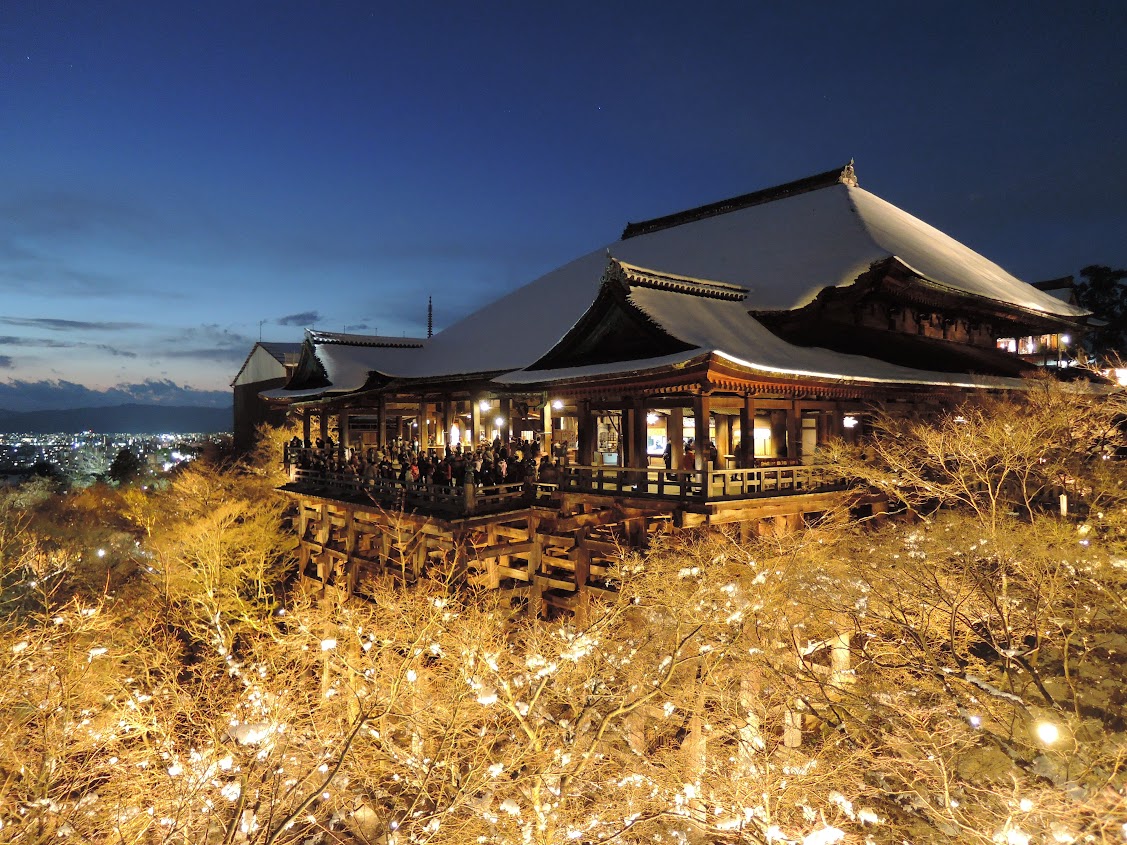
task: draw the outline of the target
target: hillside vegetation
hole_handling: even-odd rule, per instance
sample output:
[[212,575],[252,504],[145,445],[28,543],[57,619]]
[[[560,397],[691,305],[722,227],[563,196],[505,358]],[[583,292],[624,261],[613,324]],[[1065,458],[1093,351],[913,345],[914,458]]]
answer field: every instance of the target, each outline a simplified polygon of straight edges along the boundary
[[288,589],[294,550],[277,484],[274,441],[246,465],[195,461],[159,489],[97,487],[61,496],[39,482],[0,493],[0,838],[2,842],[235,843],[923,843],[1124,842],[1127,838],[1127,516],[1116,397],[1078,398],[1045,384],[1024,396],[959,410],[931,423],[885,420],[863,453],[837,449],[830,457],[904,507],[897,517],[857,523],[833,515],[799,533],[742,544],[720,533],[661,536],[644,557],[625,557],[615,571],[620,593],[583,624],[529,620],[483,595],[435,582],[404,590],[388,583],[374,601],[324,607]]

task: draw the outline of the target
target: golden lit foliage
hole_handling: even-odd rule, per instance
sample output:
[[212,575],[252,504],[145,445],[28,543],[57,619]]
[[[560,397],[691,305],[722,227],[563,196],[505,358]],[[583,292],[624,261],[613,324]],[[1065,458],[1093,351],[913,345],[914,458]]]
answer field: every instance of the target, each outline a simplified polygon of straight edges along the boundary
[[[0,606],[0,715],[0,842],[365,843],[771,842],[822,843],[1117,841],[1123,836],[1127,711],[1122,682],[1127,651],[1127,571],[1118,461],[1104,459],[1093,435],[1076,436],[1082,460],[1045,451],[1041,439],[1007,434],[1004,425],[978,439],[1016,468],[1022,453],[1042,466],[1065,467],[1083,517],[1066,520],[1040,506],[1041,479],[1021,471],[957,466],[957,450],[908,442],[933,430],[899,428],[898,464],[869,460],[872,484],[897,484],[907,502],[937,499],[969,506],[883,524],[821,526],[742,544],[717,532],[666,536],[643,556],[624,558],[612,574],[618,597],[591,607],[585,622],[531,620],[495,598],[424,580],[409,589],[383,580],[368,600],[338,606],[293,593],[281,604],[292,541],[266,474],[196,463],[178,472],[166,490],[90,494],[134,533],[98,558],[89,542],[51,543],[44,530],[89,509],[28,492],[3,499],[4,604]],[[981,419],[963,413],[950,445],[973,427],[998,423],[985,411]],[[913,493],[905,467],[920,477]]]

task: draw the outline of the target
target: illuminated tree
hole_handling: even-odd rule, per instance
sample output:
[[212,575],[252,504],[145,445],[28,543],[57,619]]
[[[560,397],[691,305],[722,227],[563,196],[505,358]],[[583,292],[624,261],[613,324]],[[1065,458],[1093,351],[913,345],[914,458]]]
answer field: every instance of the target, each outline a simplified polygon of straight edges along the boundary
[[[624,558],[612,573],[618,595],[589,609],[583,620],[531,620],[494,596],[424,579],[409,589],[388,580],[372,586],[371,600],[338,605],[298,593],[278,601],[288,545],[265,473],[193,463],[161,493],[119,491],[98,501],[134,526],[133,570],[99,582],[82,574],[91,561],[82,545],[50,545],[51,527],[80,509],[43,495],[0,501],[17,519],[2,539],[8,594],[35,598],[0,608],[0,709],[8,729],[0,739],[0,835],[10,841],[95,841],[191,843],[707,843],[1022,842],[1117,841],[1125,822],[1126,713],[1117,655],[1127,652],[1127,560],[1118,462],[1105,460],[1103,416],[1079,406],[1067,417],[1077,459],[1045,449],[1039,438],[979,432],[1001,463],[977,478],[948,461],[927,464],[928,446],[907,442],[940,429],[994,425],[998,414],[961,412],[932,426],[900,430],[895,466],[869,451],[870,482],[895,486],[917,515],[880,526],[828,524],[744,544],[717,532],[662,537],[644,556]],[[1088,510],[1083,519],[1064,520],[1041,509],[1052,482],[1064,484]],[[1036,431],[1048,432],[1054,394],[1020,410]],[[1023,472],[1007,449],[1026,452],[1040,470]]]

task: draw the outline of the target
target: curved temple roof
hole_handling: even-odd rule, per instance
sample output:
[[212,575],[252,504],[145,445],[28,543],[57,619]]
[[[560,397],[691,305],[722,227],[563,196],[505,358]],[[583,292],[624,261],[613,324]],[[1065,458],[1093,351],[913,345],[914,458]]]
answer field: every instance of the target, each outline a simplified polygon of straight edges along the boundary
[[[625,266],[747,291],[741,298],[707,299],[686,306],[693,297],[654,288],[631,287],[631,301],[682,339],[741,362],[779,372],[914,383],[965,383],[964,377],[918,371],[870,359],[787,344],[746,314],[750,311],[786,311],[808,305],[824,288],[850,286],[876,263],[894,257],[927,284],[1044,315],[1074,320],[1089,313],[1039,290],[931,226],[856,186],[849,169],[838,178],[832,173],[711,206],[653,221],[628,227],[628,237],[587,254],[531,282],[462,319],[415,349],[351,345],[341,340],[313,345],[333,387],[307,391],[272,391],[267,395],[292,396],[360,389],[371,371],[406,379],[507,372],[499,381],[511,384],[544,380],[548,372],[516,374],[538,360],[575,326],[597,296],[610,254]],[[621,363],[609,371],[628,369]]]

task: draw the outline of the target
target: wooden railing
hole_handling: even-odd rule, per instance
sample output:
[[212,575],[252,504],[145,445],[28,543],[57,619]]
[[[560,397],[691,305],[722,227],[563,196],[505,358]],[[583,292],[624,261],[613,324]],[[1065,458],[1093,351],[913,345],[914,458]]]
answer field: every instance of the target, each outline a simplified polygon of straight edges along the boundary
[[846,480],[836,468],[828,466],[792,464],[748,469],[708,469],[700,471],[668,471],[661,469],[637,469],[600,466],[569,466],[563,469],[559,488],[571,492],[587,492],[648,497],[705,500],[750,498],[841,489],[846,486]]
[[294,468],[290,470],[291,483],[300,489],[313,493],[321,492],[332,498],[368,499],[382,506],[406,510],[419,510],[456,515],[503,510],[536,500],[548,498],[555,485],[504,484],[491,486],[455,486],[413,483],[381,478],[368,479],[359,477],[352,473]]
[[505,510],[538,502],[549,503],[559,492],[597,494],[699,502],[767,497],[843,489],[848,482],[833,466],[793,465],[737,469],[686,471],[572,465],[562,468],[558,484],[519,483],[488,486],[456,486],[414,483],[382,478],[366,479],[352,473],[290,468],[290,478],[296,488],[334,498],[370,500],[384,507],[454,515],[464,515]]

